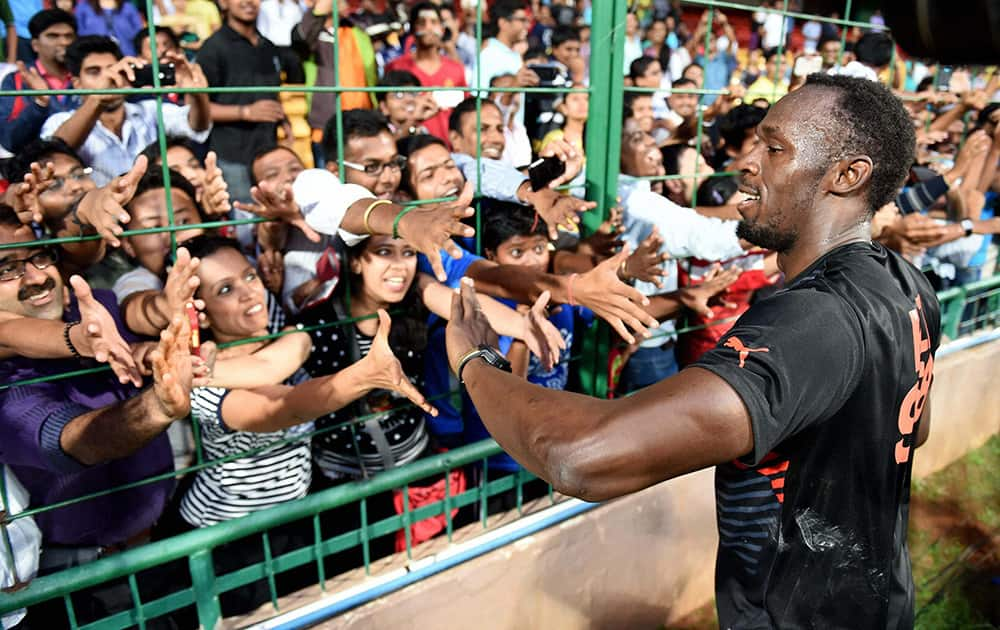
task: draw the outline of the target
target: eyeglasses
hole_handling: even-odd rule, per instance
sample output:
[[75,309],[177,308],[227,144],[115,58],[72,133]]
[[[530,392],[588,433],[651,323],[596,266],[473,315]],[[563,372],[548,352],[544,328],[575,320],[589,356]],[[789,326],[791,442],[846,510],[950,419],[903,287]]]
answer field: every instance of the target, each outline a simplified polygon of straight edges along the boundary
[[49,192],[57,193],[62,191],[65,184],[69,181],[78,182],[89,179],[93,171],[92,167],[78,167],[69,172],[66,176],[58,177],[54,177],[48,180],[48,184],[42,194]]
[[37,270],[43,270],[59,261],[55,250],[48,249],[44,249],[24,259],[10,259],[0,262],[0,281],[6,282],[20,279],[26,274],[26,265],[30,262]]
[[345,166],[365,173],[371,176],[380,176],[385,168],[387,168],[393,171],[400,171],[406,166],[406,158],[402,156],[397,156],[390,161],[382,163],[374,163],[360,164],[343,160],[340,162]]
[[412,100],[417,98],[422,92],[403,91],[389,92],[388,95],[397,100]]

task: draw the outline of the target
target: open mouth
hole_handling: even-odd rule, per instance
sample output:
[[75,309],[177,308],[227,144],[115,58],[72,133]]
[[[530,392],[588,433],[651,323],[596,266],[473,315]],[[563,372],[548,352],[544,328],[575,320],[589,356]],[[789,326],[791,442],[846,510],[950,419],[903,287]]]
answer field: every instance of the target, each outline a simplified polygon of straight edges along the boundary
[[38,293],[31,297],[24,300],[31,305],[36,307],[45,305],[52,301],[55,292],[51,289],[47,289]]
[[761,196],[758,190],[745,186],[740,186],[739,191],[743,198],[737,203],[737,208],[741,213],[760,203]]
[[482,151],[482,155],[491,159],[500,159],[502,153],[499,147],[495,146],[483,146]]
[[252,306],[244,312],[246,315],[251,316],[261,312],[263,309],[263,305],[258,303]]

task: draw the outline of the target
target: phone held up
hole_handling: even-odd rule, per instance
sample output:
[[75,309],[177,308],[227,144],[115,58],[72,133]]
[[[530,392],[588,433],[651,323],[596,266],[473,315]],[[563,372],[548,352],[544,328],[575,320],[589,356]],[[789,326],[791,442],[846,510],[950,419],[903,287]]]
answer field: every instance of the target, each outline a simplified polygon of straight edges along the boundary
[[528,172],[530,183],[533,191],[538,191],[543,189],[547,186],[554,180],[565,173],[566,167],[565,163],[557,157],[541,158],[529,165]]

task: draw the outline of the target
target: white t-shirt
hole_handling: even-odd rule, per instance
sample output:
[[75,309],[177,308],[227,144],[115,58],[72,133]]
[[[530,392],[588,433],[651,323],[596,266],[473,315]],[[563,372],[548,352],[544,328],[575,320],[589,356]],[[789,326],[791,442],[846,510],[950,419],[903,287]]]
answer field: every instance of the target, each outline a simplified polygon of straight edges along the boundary
[[160,278],[144,267],[140,266],[119,276],[113,285],[112,289],[119,305],[123,303],[126,298],[131,295],[138,292],[150,290],[158,291],[163,288],[163,283]]
[[[0,539],[0,588],[11,588],[18,582],[28,582],[37,575],[42,535],[33,518],[25,517],[13,521],[4,528],[0,528],[0,537],[7,536],[7,541]],[[28,493],[7,466],[0,466],[0,482],[4,490],[0,494],[0,511],[15,515],[28,509],[30,502]],[[19,609],[0,616],[0,627],[5,629],[14,627],[23,620],[26,613],[25,609]],[[6,548],[8,540],[14,557],[8,556]]]
[[783,38],[783,28],[784,16],[778,13],[767,13],[763,23],[765,32],[763,39],[763,48],[766,49],[776,48],[781,45]]

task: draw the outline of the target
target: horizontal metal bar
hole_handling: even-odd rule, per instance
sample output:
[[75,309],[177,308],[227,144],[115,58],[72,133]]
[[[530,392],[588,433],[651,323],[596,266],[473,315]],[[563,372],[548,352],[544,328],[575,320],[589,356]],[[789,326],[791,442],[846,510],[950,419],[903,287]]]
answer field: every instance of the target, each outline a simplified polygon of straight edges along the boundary
[[711,8],[725,8],[739,11],[773,13],[804,20],[812,20],[817,22],[834,24],[844,26],[856,26],[872,30],[877,29],[888,33],[891,29],[887,26],[877,25],[867,22],[837,18],[831,18],[817,15],[772,8],[768,8],[743,4],[721,0],[681,0],[681,4]]
[[0,90],[0,97],[56,95],[143,95],[152,96],[171,94],[238,94],[254,92],[265,93],[376,93],[413,92],[417,93],[434,92],[479,92],[502,93],[582,93],[589,94],[593,88],[585,87],[574,88],[568,87],[514,87],[508,88],[485,86],[478,88],[471,86],[446,87],[422,86],[350,87],[289,85],[275,86],[223,86],[192,88],[184,88],[172,86],[157,88],[136,88],[66,89],[22,90]]

